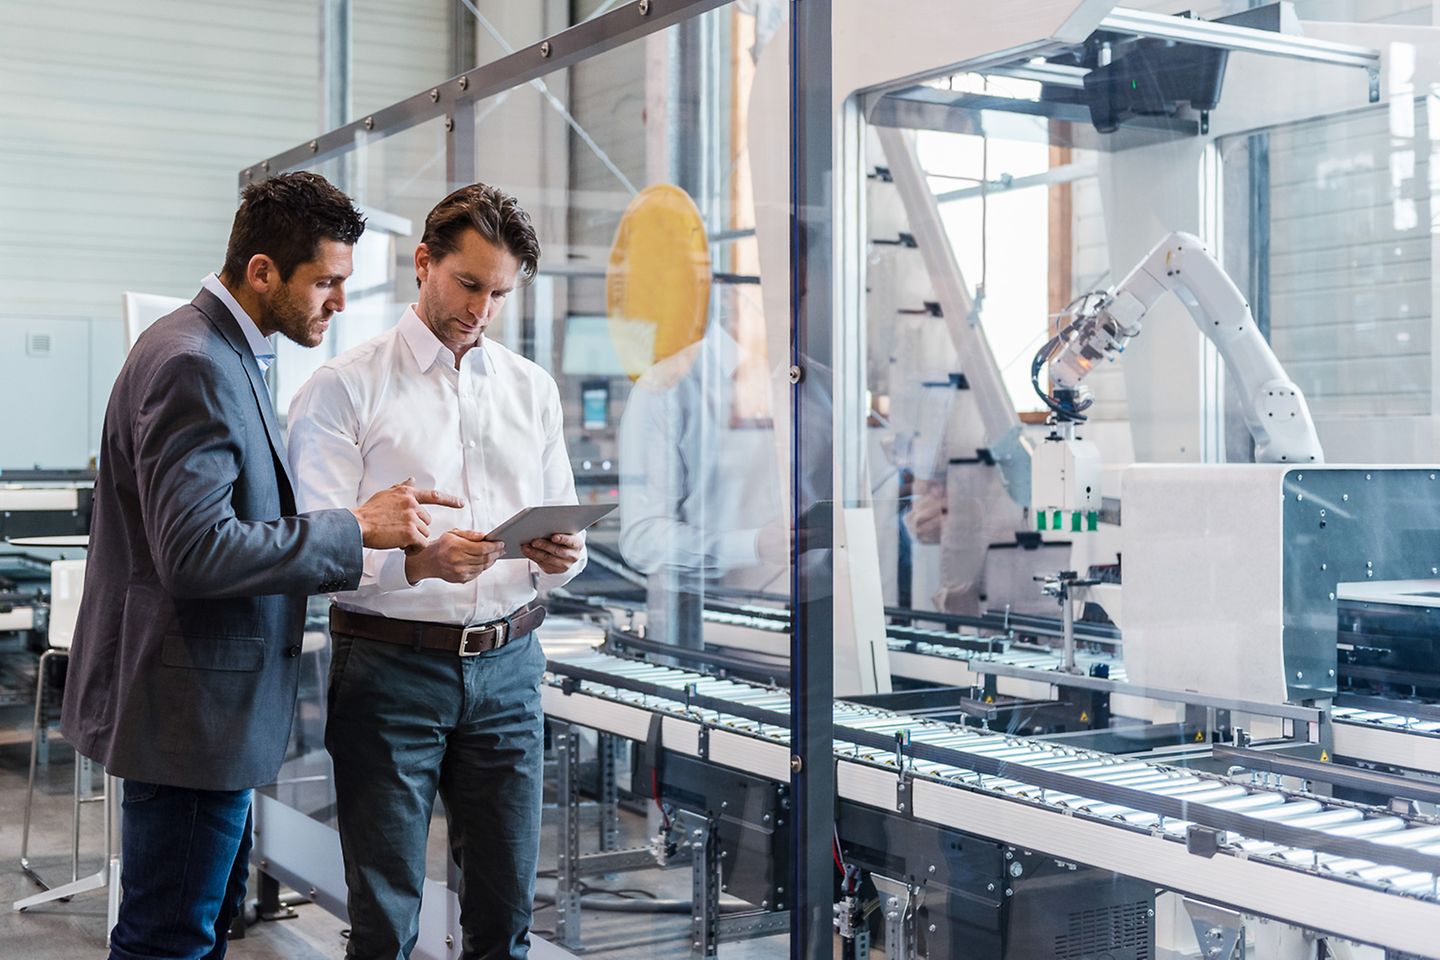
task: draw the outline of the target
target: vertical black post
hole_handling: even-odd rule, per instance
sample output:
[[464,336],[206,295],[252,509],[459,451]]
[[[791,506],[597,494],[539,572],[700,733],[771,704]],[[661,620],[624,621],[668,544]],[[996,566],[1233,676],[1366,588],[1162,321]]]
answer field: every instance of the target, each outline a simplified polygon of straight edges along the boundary
[[791,644],[793,847],[792,852],[791,957],[812,960],[831,957],[833,872],[831,852],[835,814],[835,773],[832,742],[833,665],[832,594],[833,465],[832,388],[832,139],[831,11],[828,0],[791,0],[790,6],[791,364],[791,499],[795,528],[791,590],[794,610]]

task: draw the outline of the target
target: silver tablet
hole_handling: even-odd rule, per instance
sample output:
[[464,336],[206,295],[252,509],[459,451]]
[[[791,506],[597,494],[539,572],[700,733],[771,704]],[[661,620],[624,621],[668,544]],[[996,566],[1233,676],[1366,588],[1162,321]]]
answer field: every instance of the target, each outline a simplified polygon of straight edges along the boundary
[[556,533],[575,534],[587,528],[614,510],[617,503],[588,505],[555,505],[524,508],[490,531],[484,539],[492,541],[502,541],[505,545],[504,559],[523,558],[522,545],[536,539],[545,539]]

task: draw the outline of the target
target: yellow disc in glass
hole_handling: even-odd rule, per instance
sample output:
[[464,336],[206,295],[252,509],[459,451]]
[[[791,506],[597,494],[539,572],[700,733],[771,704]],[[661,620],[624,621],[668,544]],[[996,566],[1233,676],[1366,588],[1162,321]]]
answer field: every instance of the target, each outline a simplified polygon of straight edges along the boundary
[[612,243],[606,274],[606,301],[610,335],[624,371],[635,381],[653,365],[700,341],[706,328],[711,282],[709,245],[699,210],[685,191],[671,184],[654,184],[640,191],[626,207]]

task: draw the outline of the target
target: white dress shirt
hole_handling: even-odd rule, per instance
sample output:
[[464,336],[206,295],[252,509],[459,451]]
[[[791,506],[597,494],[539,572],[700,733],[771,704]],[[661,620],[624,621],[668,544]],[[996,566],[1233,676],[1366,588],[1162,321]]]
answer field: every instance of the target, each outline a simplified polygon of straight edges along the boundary
[[263,377],[275,360],[276,355],[273,345],[260,331],[258,326],[219,279],[217,274],[212,273],[202,280],[202,286],[222,301],[229,309],[237,321],[247,342],[252,350]]
[[[431,538],[455,528],[487,532],[524,507],[578,502],[563,437],[561,400],[554,380],[537,365],[489,339],[464,354],[458,371],[452,354],[421,321],[412,305],[395,327],[324,364],[295,395],[289,410],[289,460],[296,480],[298,509],[354,508],[384,488],[413,476],[417,486],[454,494],[466,502],[461,509],[429,505]],[[584,567],[585,555],[565,573],[549,576],[524,557],[503,558],[466,585],[428,578],[412,586],[405,575],[403,552],[366,550],[360,588],[335,598],[344,609],[396,618],[453,624],[481,623],[503,617],[535,597],[538,590],[565,584]]]

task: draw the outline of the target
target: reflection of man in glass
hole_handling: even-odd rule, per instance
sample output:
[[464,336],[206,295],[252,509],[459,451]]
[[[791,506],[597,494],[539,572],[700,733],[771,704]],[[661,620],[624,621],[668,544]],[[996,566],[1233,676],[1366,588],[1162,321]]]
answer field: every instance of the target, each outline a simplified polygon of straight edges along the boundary
[[415,259],[419,297],[396,327],[324,365],[296,396],[290,411],[290,450],[302,504],[350,504],[369,490],[409,476],[436,477],[468,498],[462,510],[436,510],[432,525],[441,534],[422,549],[389,557],[367,556],[360,590],[338,597],[330,619],[334,644],[326,744],[334,759],[338,820],[349,890],[349,958],[407,957],[416,943],[430,818],[437,789],[445,803],[451,852],[459,871],[463,958],[526,956],[540,828],[543,751],[539,688],[546,657],[532,632],[543,617],[536,591],[568,582],[586,562],[582,537],[559,534],[526,544],[523,557],[501,557],[502,545],[483,540],[483,534],[523,507],[576,502],[556,384],[541,368],[483,335],[520,276],[533,277],[541,251],[528,217],[511,196],[479,183],[451,194],[430,213]]
[[628,564],[647,574],[674,573],[741,589],[787,591],[784,574],[789,548],[772,421],[768,418],[770,387],[762,357],[741,346],[722,321],[712,321],[701,340],[656,363],[638,381],[629,396],[620,426],[621,551]]

